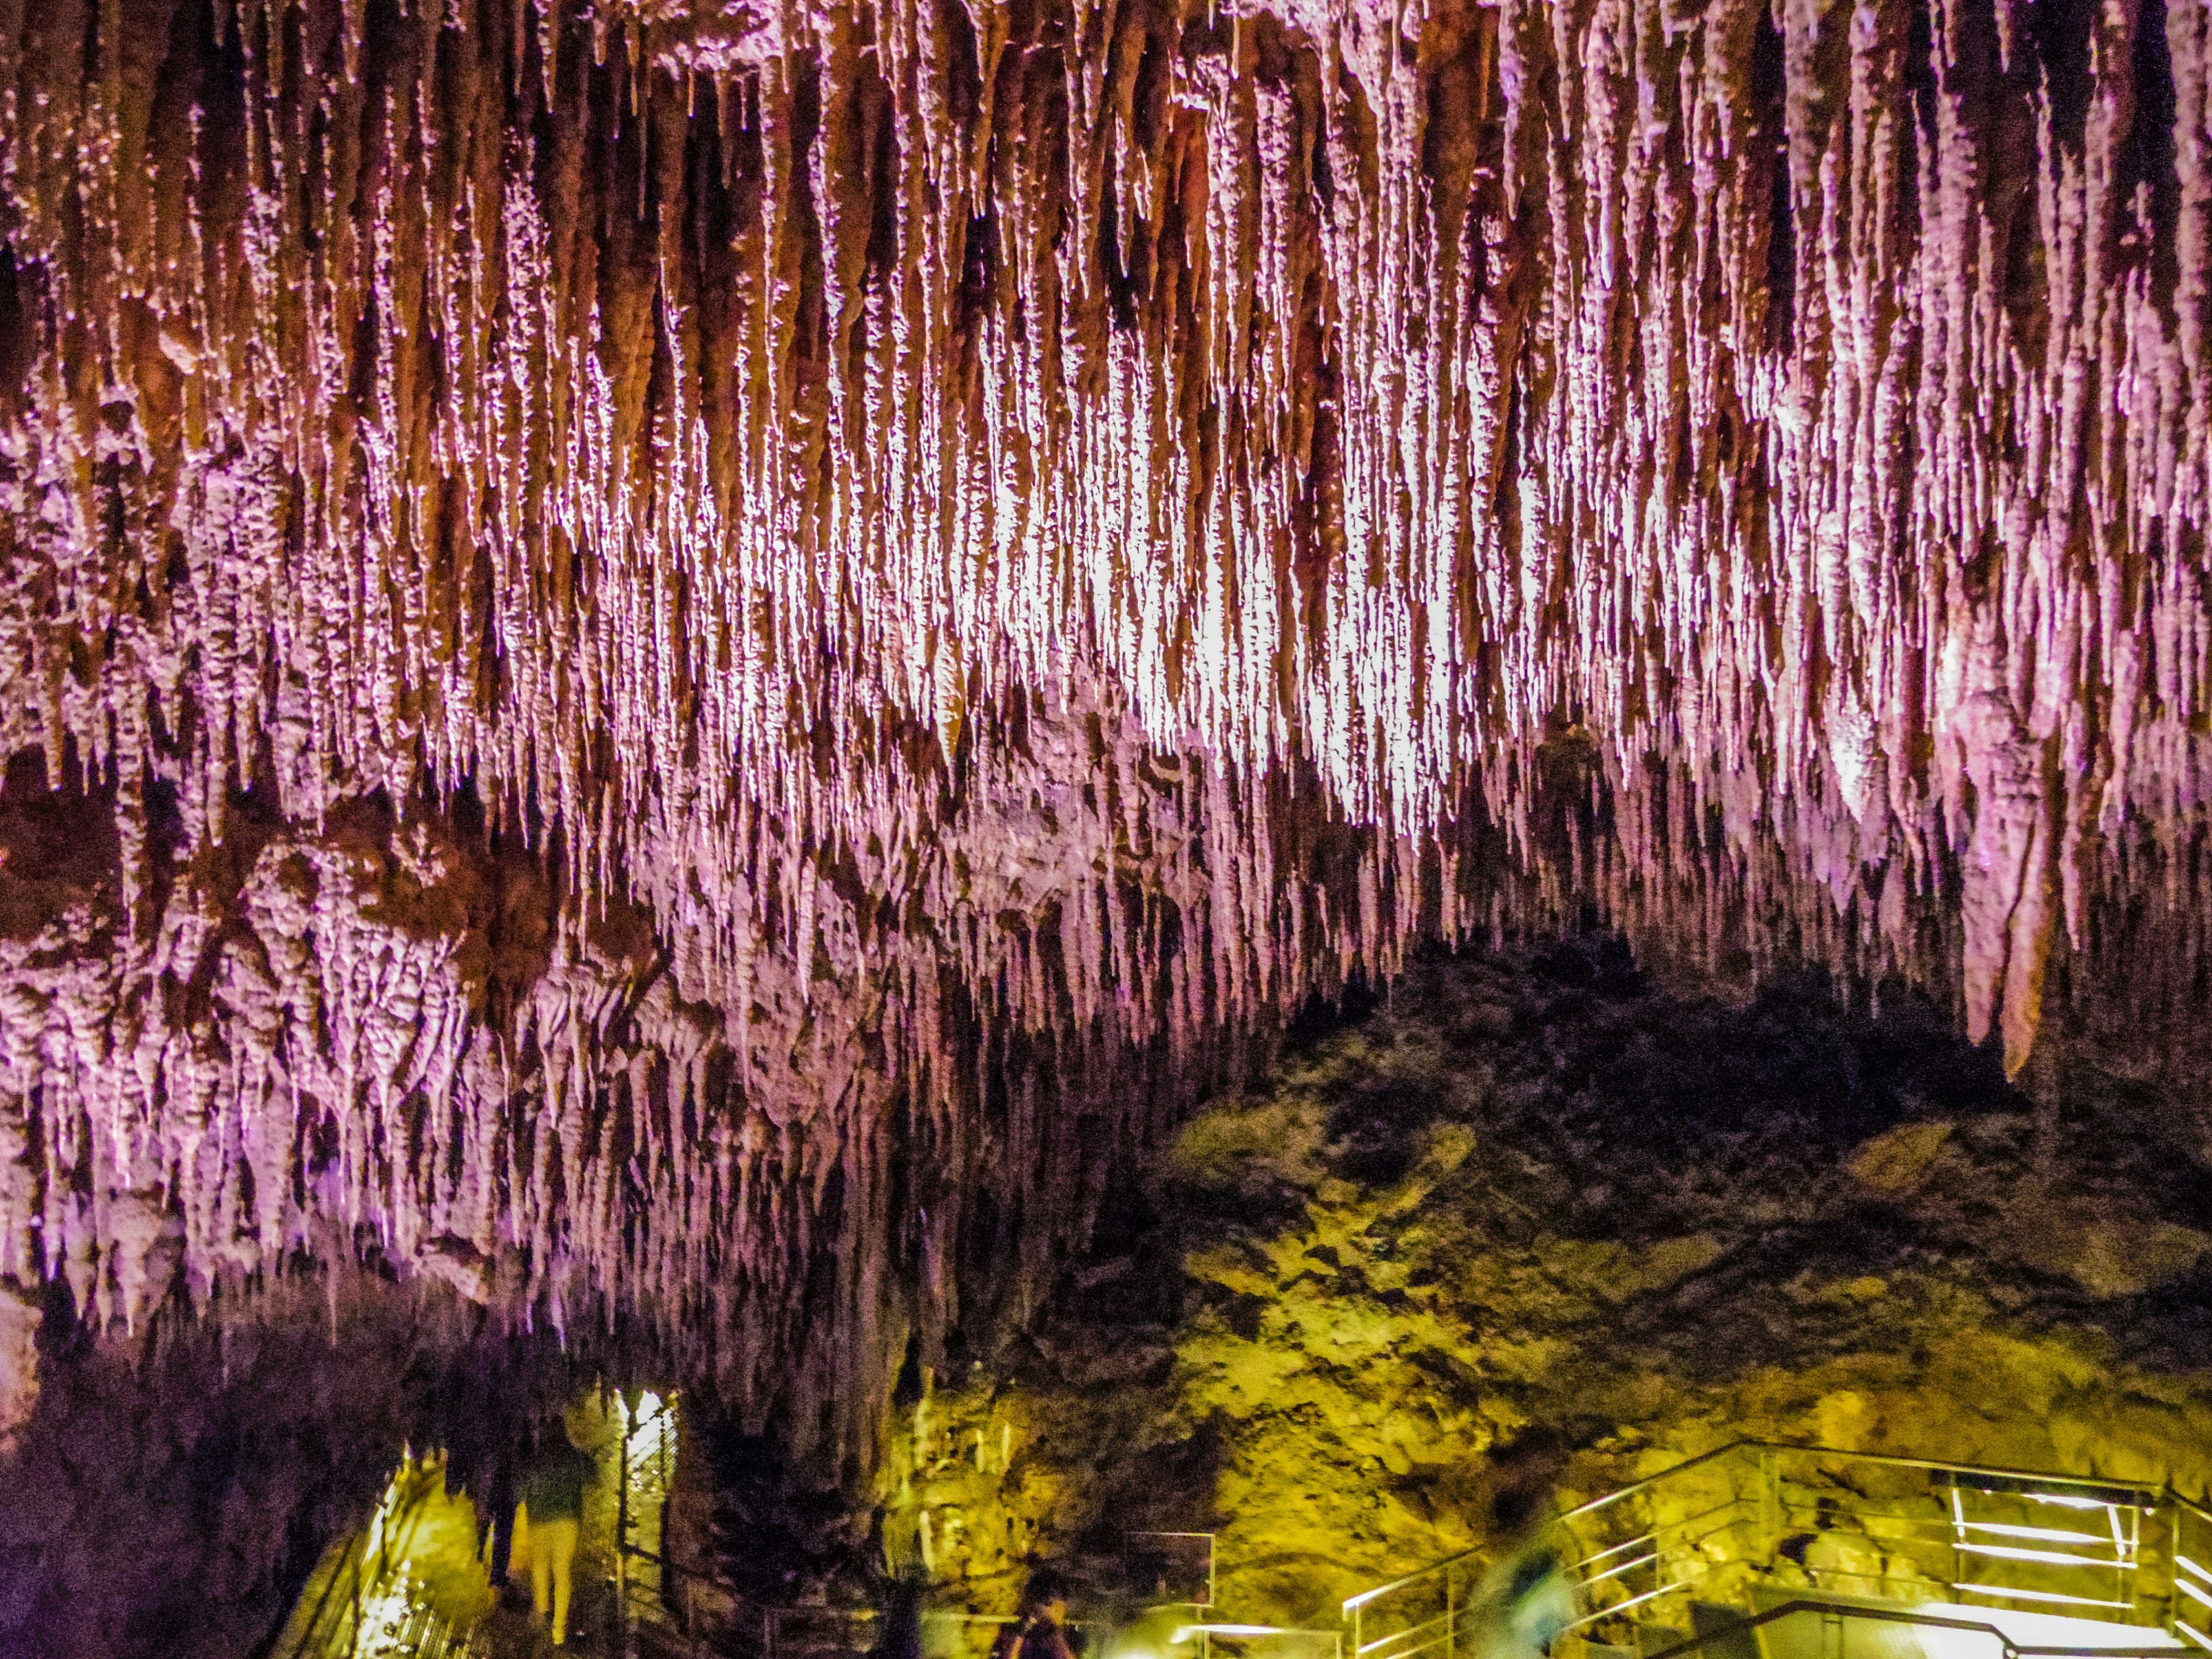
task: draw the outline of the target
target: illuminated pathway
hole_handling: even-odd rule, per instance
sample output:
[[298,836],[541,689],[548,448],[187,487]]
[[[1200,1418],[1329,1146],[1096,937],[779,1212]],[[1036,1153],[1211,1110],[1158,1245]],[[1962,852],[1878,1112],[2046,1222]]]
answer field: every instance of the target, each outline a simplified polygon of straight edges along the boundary
[[[274,1650],[279,1659],[504,1659],[544,1649],[544,1631],[518,1610],[529,1603],[527,1574],[516,1573],[505,1606],[491,1581],[494,1524],[504,1528],[507,1516],[484,1511],[471,1493],[447,1491],[443,1455],[404,1455],[368,1522],[331,1545]],[[569,1650],[586,1656],[647,1651],[639,1627],[665,1626],[662,1555],[663,1508],[672,1488],[678,1428],[676,1404],[647,1391],[632,1406],[622,1396],[582,1401],[570,1413],[600,1470],[585,1494],[582,1534],[575,1565],[576,1609]]]
[[[2162,1487],[1813,1449],[1737,1443],[1568,1512],[1553,1544],[1567,1563],[1579,1616],[1553,1650],[1570,1659],[2006,1659],[2064,1654],[2153,1655],[2212,1646],[2212,1514]],[[1487,1564],[1469,1552],[1351,1598],[1345,1603],[1346,1659],[1446,1659],[1492,1650],[1499,1621]]]

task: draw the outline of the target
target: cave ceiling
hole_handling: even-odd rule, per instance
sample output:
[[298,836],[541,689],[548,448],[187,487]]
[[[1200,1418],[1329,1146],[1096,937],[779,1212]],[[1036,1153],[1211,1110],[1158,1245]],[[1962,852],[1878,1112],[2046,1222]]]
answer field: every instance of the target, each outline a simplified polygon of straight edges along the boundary
[[829,1440],[851,1437],[915,1334],[929,1347],[981,1293],[1017,1311],[1105,1170],[1308,995],[1386,976],[1416,944],[1594,916],[1694,959],[1919,981],[2019,1068],[2061,1012],[2094,1005],[2152,1058],[2202,1000],[2212,621],[2212,8],[2203,0],[1505,0],[726,3],[706,0],[0,0],[0,1374],[25,1376],[44,1284],[118,1330],[307,1258],[351,1259],[563,1329],[639,1304],[689,1358]]

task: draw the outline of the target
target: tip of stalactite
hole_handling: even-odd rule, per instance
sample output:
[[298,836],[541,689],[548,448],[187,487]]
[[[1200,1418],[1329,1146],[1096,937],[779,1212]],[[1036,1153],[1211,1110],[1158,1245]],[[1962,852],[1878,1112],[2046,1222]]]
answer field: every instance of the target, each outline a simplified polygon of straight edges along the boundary
[[0,11],[0,737],[78,804],[0,798],[0,1170],[87,1169],[87,1181],[0,1177],[0,1273],[71,1277],[84,1305],[136,1310],[144,1274],[242,1272],[345,1218],[461,1294],[548,1308],[645,1291],[821,1360],[950,1314],[966,1187],[1004,1176],[1048,1196],[1011,1254],[1042,1272],[1051,1233],[1083,1225],[1084,1146],[1157,1127],[1166,1101],[1308,994],[1389,973],[1413,941],[1583,916],[1721,964],[1809,960],[1944,987],[2017,1074],[2036,1039],[2057,913],[2069,921],[2067,994],[2129,1007],[2147,1044],[2187,1028],[2208,915],[2195,890],[2212,779],[2204,538],[2211,526],[2212,15],[2196,6],[2087,11],[2048,110],[1991,48],[1987,9],[1874,0],[1848,31],[1808,8],[1301,3],[1279,9],[814,7],[763,17],[697,0],[302,4]]

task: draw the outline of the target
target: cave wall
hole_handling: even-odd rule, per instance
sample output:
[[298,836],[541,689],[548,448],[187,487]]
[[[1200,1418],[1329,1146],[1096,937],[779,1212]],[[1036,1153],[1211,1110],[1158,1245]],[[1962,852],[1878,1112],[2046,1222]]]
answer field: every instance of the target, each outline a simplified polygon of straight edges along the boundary
[[[1930,983],[2022,1065],[2046,1007],[2084,1008],[2153,1059],[2203,996],[2212,394],[2212,15],[2202,0],[1363,5],[517,3],[0,1],[0,752],[13,756],[0,827],[0,1309],[30,1310],[48,1279],[113,1323],[307,1253],[366,1255],[529,1320],[612,1322],[642,1301],[736,1392],[849,1443],[913,1335],[940,1346],[968,1294],[1018,1311],[1057,1241],[1080,1231],[1107,1165],[1307,993],[1389,972],[1412,940],[1600,910],[1648,939],[1722,963],[1803,958]],[[1,1420],[28,1407],[30,1312],[0,1324]]]
[[592,1382],[588,1368],[548,1340],[500,1332],[467,1305],[350,1271],[321,1281],[299,1275],[264,1290],[224,1321],[165,1321],[112,1339],[58,1308],[43,1328],[43,1389],[0,1480],[0,1652],[51,1659],[227,1659],[271,1650],[329,1543],[367,1521],[408,1449],[442,1448],[447,1486],[487,1524],[510,1510],[515,1470],[534,1428],[539,1431]]

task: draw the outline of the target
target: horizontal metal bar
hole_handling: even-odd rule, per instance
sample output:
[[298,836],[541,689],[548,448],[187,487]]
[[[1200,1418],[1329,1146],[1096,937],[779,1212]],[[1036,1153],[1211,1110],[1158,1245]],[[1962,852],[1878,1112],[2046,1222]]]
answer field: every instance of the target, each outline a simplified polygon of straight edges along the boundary
[[1947,1587],[1958,1593],[1978,1595],[1995,1599],[2027,1601],[2132,1611],[2135,1605],[2132,1601],[2102,1600],[2061,1593],[1960,1583],[1953,1583]]
[[2184,1621],[2177,1619],[2173,1623],[2175,1630],[2179,1633],[2189,1638],[2208,1651],[2212,1651],[2212,1635],[2198,1631]]
[[[1594,1513],[1614,1504],[1651,1489],[1681,1474],[1745,1450],[1765,1449],[1765,1443],[1741,1439],[1680,1462],[1632,1485],[1601,1496],[1566,1512],[1560,1518],[1563,1522]],[[1795,1450],[1814,1449],[1806,1448],[1790,1448]]]
[[[1564,1524],[1592,1516],[1735,1455],[1759,1454],[1918,1471],[1971,1482],[1977,1480],[2034,1485],[2014,1491],[1965,1486],[1962,1489],[2073,1509],[2145,1510],[2169,1501],[2183,1512],[2212,1524],[2212,1510],[2166,1490],[2083,1477],[1852,1451],[1820,1446],[1745,1438],[1715,1448],[1565,1511],[1558,1520]],[[1346,1599],[1341,1605],[1346,1615],[1477,1554],[1469,1549]],[[1926,1517],[1883,1515],[1877,1517],[1917,1524]],[[1784,1497],[1784,1514],[1806,1507]],[[1741,1497],[1706,1514],[1753,1501]]]
[[2040,1539],[2051,1541],[2087,1543],[2101,1545],[2114,1541],[2109,1534],[2086,1534],[2055,1528],[2021,1526],[1993,1522],[1967,1521],[1954,1523],[1971,1531],[1980,1531],[2008,1537]]
[[1402,1640],[1409,1632],[1401,1632],[1396,1636],[1359,1646],[1353,1650],[1359,1659],[1368,1659],[1369,1656],[1387,1652],[1388,1659],[1412,1659],[1414,1656],[1431,1651],[1445,1644],[1447,1635],[1436,1635],[1412,1646],[1393,1648],[1390,1644]]
[[1452,1615],[1447,1614],[1436,1617],[1360,1644],[1355,1651],[1361,1655],[1384,1653],[1400,1655],[1407,1651],[1420,1651],[1419,1645],[1408,1649],[1403,1645],[1421,1638],[1428,1640],[1443,1639],[1439,1637],[1429,1638],[1428,1634],[1449,1625]]
[[1656,1546],[1657,1534],[1654,1531],[1644,1533],[1585,1557],[1573,1565],[1577,1567],[1590,1566],[1613,1554],[1648,1546]]
[[[1445,1638],[1437,1637],[1416,1646],[1394,1651],[1390,1659],[1411,1659],[1413,1656],[1431,1651],[1443,1644]],[[1356,1659],[1365,1659],[1377,1651],[1376,1644],[1367,1644],[1352,1650]]]
[[[1832,1457],[1866,1464],[1964,1476],[2035,1482],[2038,1486],[2076,1487],[2096,1492],[2123,1492],[2155,1503],[2161,1495],[2160,1489],[2090,1477],[2073,1477],[2048,1472],[1957,1463],[1765,1441],[1737,1442],[1739,1447],[1778,1452]],[[2000,1495],[2035,1496],[2057,1499],[2059,1494],[2042,1492]],[[2108,1500],[2092,1498],[2086,1501],[2101,1504]]]
[[1733,1623],[1692,1638],[1654,1655],[1651,1659],[1683,1659],[1692,1650],[1786,1618],[1808,1613],[1954,1630],[1990,1636],[2009,1656],[2017,1650],[2000,1630],[1977,1622],[1916,1613],[1906,1608],[1877,1608],[1803,1599],[1786,1602],[1738,1623]]
[[2212,1583],[2212,1571],[2191,1558],[2177,1553],[2173,1559],[2178,1565],[2203,1579],[2209,1583]]
[[1955,1547],[1960,1552],[1995,1558],[2033,1562],[2057,1565],[2079,1565],[2122,1571],[2134,1571],[2136,1563],[2107,1558],[2094,1558],[2053,1551],[2039,1551],[2006,1546],[1981,1544],[1961,1540]]
[[2173,1582],[2176,1589],[2208,1608],[2212,1610],[2212,1596],[2182,1577],[2177,1577]]
[[[1957,1530],[1958,1522],[1947,1512],[1911,1515],[1883,1510],[1855,1508],[1848,1511],[1838,1510],[1826,1512],[1835,1522],[1846,1518],[1853,1523],[1882,1522],[1899,1530],[1910,1529],[1913,1534],[1946,1540]],[[1814,1504],[1784,1503],[1778,1506],[1781,1518],[1787,1526],[1802,1521],[1810,1528],[1824,1513]],[[1840,1526],[1832,1526],[1823,1530],[1841,1530]]]
[[1453,1614],[1447,1613],[1435,1615],[1376,1639],[1369,1646],[1396,1641],[1402,1641],[1442,1627],[1449,1623]]
[[[1926,1614],[1903,1607],[1882,1607],[1803,1599],[1790,1601],[1749,1618],[1697,1635],[1654,1655],[1651,1659],[1683,1659],[1693,1650],[1730,1639],[1787,1617],[1808,1613],[1957,1631],[1987,1636],[1997,1644],[2006,1659],[2085,1659],[2081,1644],[2057,1646],[2016,1644],[1996,1626],[1975,1621]],[[2171,1659],[2174,1648],[2164,1646],[2112,1646],[2087,1650],[2090,1659]]]
[[[1569,1565],[1569,1571],[1583,1572],[1611,1556],[1647,1546],[1658,1547],[1663,1535],[1677,1537],[1698,1522],[1727,1512],[1747,1507],[1748,1500],[1736,1499],[1661,1528],[1656,1528],[1595,1552]],[[1735,1523],[1733,1520],[1698,1535],[1698,1540],[1709,1537]]]
[[1669,1523],[1664,1528],[1651,1528],[1654,1533],[1664,1530],[1684,1530],[1698,1522],[1729,1511],[1748,1508],[1752,1500],[1743,1498],[1735,1498],[1697,1514]]
[[1418,1650],[1423,1644],[1414,1643],[1408,1646],[1409,1639],[1419,1632],[1400,1632],[1389,1636],[1361,1644],[1354,1649],[1355,1654],[1364,1659],[1369,1656],[1398,1656],[1403,1652]]
[[1601,1619],[1618,1615],[1630,1609],[1667,1595],[1686,1589],[1686,1585],[1666,1585],[1607,1606],[1591,1613],[1565,1627],[1570,1632]]
[[[1193,1625],[1178,1627],[1170,1638],[1170,1646],[1179,1646],[1194,1635],[1241,1638],[1251,1638],[1293,1633],[1289,1628],[1261,1624],[1225,1622]],[[1300,1632],[1295,1633],[1308,1634],[1316,1632]]]
[[1471,1548],[1429,1565],[1388,1583],[1345,1599],[1341,1609],[1346,1614],[1382,1597],[1477,1555],[1480,1552]]
[[1583,1577],[1582,1582],[1585,1588],[1607,1582],[1632,1571],[1638,1567],[1656,1563],[1661,1559],[1660,1553],[1655,1550],[1652,1553],[1620,1564],[1603,1573]]

